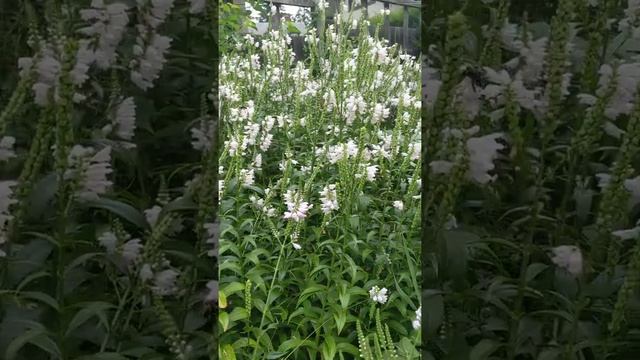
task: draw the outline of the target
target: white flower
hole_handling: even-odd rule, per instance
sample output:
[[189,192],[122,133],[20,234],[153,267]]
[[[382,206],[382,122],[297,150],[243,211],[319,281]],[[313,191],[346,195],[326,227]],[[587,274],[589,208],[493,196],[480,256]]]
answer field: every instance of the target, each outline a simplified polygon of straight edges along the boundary
[[98,238],[98,243],[105,248],[107,253],[111,254],[115,253],[118,240],[116,236],[113,232],[109,231],[104,231]]
[[148,8],[149,12],[145,17],[146,21],[151,28],[154,29],[164,22],[174,4],[174,0],[151,0],[152,7]]
[[321,208],[323,213],[327,214],[335,210],[339,209],[337,198],[336,186],[335,184],[331,184],[324,187],[322,191],[320,191],[321,198],[320,199],[322,203]]
[[373,165],[371,166],[367,166],[366,170],[367,174],[367,180],[370,181],[374,181],[376,177],[376,175],[378,171],[378,167],[377,165]]
[[1,138],[0,139],[0,162],[5,161],[16,156],[14,150],[13,150],[15,143],[15,138],[11,136],[5,136]]
[[135,60],[135,62],[138,66],[133,69],[131,73],[131,79],[140,89],[145,90],[153,87],[153,81],[157,79],[166,61],[165,56],[170,46],[172,39],[168,37],[154,33],[149,44],[144,51],[142,58]]
[[284,196],[288,211],[284,212],[284,219],[290,219],[294,221],[298,222],[306,218],[309,210],[314,206],[305,201],[302,201],[301,195],[289,189]]
[[629,229],[620,230],[614,231],[613,230],[612,235],[619,237],[621,240],[638,239],[639,236],[640,238],[640,226],[636,226],[636,227]]
[[113,119],[113,124],[116,130],[116,135],[123,140],[132,140],[134,136],[134,132],[136,127],[136,106],[133,97],[123,99],[117,107],[115,115]]
[[110,161],[111,161],[110,155],[111,147],[106,147],[95,154],[93,148],[86,148],[80,145],[75,145],[71,150],[68,158],[69,164],[69,168],[65,173],[65,179],[75,181],[76,187],[75,195],[80,199],[85,200],[93,200],[97,199],[99,195],[104,194],[111,185],[113,183],[107,179],[107,175],[112,172]]
[[254,169],[241,169],[240,172],[240,178],[244,186],[250,186],[254,184],[255,180],[255,173]]
[[123,246],[122,251],[122,255],[125,260],[128,264],[132,264],[136,260],[140,254],[141,249],[143,245],[141,243],[140,239],[133,239],[126,242]]
[[144,282],[153,278],[154,275],[152,269],[150,265],[145,263],[141,268],[140,270],[140,274],[139,275],[141,280]]
[[371,123],[375,124],[380,123],[383,119],[387,119],[389,117],[390,111],[389,109],[384,107],[383,105],[378,103],[379,104],[375,104],[371,120]]
[[117,56],[116,50],[122,39],[126,27],[129,21],[127,13],[127,5],[120,3],[113,3],[105,6],[102,0],[93,0],[91,4],[91,8],[80,10],[80,16],[85,21],[91,21],[90,25],[79,30],[80,33],[97,39],[92,58],[100,69],[107,69],[113,65]]
[[[32,86],[34,93],[34,101],[37,105],[44,106],[48,105],[51,97],[56,101],[58,98],[57,90],[59,83],[59,78],[62,68],[62,63],[58,60],[57,55],[53,48],[50,44],[45,44],[41,51],[39,60],[35,65],[37,80]],[[53,90],[53,93],[49,90]]]
[[421,314],[422,316],[421,305],[415,312],[415,318],[412,322],[412,325],[415,330],[417,330],[421,328]]
[[300,244],[296,242],[292,242],[292,246],[293,246],[295,250],[300,250],[302,248]]
[[377,286],[373,286],[369,291],[370,296],[373,301],[378,303],[383,304],[388,300],[388,296],[387,294],[388,290],[385,288],[380,288]]
[[393,207],[399,211],[405,210],[404,209],[404,205],[402,201],[398,200],[397,200],[393,202]]
[[28,75],[31,71],[33,67],[33,58],[31,57],[22,57],[18,59],[18,67],[20,71],[19,74],[21,78],[23,78]]
[[78,50],[76,56],[76,63],[73,68],[69,74],[74,85],[80,86],[89,78],[88,73],[89,69],[91,65],[95,59],[95,55],[93,51],[89,48],[90,44],[89,40],[80,40]]
[[467,139],[467,147],[469,154],[469,174],[472,179],[481,184],[485,184],[495,179],[495,176],[491,176],[487,173],[495,168],[493,161],[498,155],[498,150],[504,149],[504,146],[495,140],[504,136],[499,133],[479,137],[475,137]]
[[575,246],[567,245],[563,245],[554,248],[551,250],[553,255],[551,259],[553,263],[557,266],[566,270],[573,275],[576,276],[581,274],[583,270],[583,260],[581,252],[579,248]]
[[152,287],[152,291],[157,294],[162,296],[167,295],[171,295],[177,291],[176,281],[179,274],[178,272],[172,269],[168,269],[160,272],[155,275],[154,280],[154,286]]
[[153,227],[156,225],[159,215],[163,208],[157,205],[154,205],[154,206],[146,210],[144,210],[144,214],[146,219],[149,224]]

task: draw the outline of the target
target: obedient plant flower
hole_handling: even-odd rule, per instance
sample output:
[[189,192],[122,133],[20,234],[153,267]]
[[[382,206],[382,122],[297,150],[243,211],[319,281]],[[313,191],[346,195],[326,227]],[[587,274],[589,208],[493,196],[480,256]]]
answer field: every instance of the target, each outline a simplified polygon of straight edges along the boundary
[[377,286],[373,286],[369,291],[370,297],[373,301],[381,304],[385,304],[387,302],[388,298],[387,292],[388,292],[387,288],[380,288]]
[[97,239],[100,245],[104,247],[107,253],[108,254],[112,254],[116,252],[118,241],[116,234],[111,231],[105,231]]
[[34,100],[37,105],[44,106],[48,105],[52,98],[56,103],[59,97],[58,93],[59,83],[59,77],[62,69],[62,65],[58,57],[58,55],[53,45],[46,43],[42,43],[39,57],[35,65],[35,71],[37,75],[36,81],[33,85],[32,88],[34,92]]
[[404,204],[401,200],[397,200],[393,202],[393,207],[399,211],[405,210],[404,209]]
[[133,139],[136,126],[136,106],[133,97],[127,97],[119,103],[116,109],[116,113],[113,122],[116,135],[121,139],[129,141]]
[[140,281],[145,282],[153,278],[154,276],[153,270],[151,265],[146,263],[145,262],[140,269],[139,273]]
[[294,221],[298,222],[306,218],[309,210],[314,206],[303,200],[301,194],[292,190],[288,190],[284,195],[285,203],[287,206],[287,210],[284,214],[284,219],[290,219]]
[[112,183],[106,176],[112,172],[111,166],[110,147],[106,147],[97,152],[92,147],[84,147],[80,145],[75,145],[71,150],[68,157],[69,167],[65,172],[65,179],[74,182],[75,196],[82,200],[95,200],[100,195],[105,193]]
[[154,281],[154,286],[150,289],[155,293],[162,296],[171,295],[175,293],[178,289],[176,285],[176,281],[179,274],[178,272],[172,269],[166,269],[155,274]]
[[150,42],[144,51],[141,39],[134,50],[135,55],[141,58],[132,60],[131,66],[133,67],[131,74],[131,79],[140,89],[147,90],[153,87],[153,81],[157,79],[166,61],[165,56],[170,46],[172,39],[166,36],[157,34],[153,34]]
[[498,133],[494,134],[467,139],[467,147],[469,154],[469,176],[482,185],[494,180],[497,176],[491,176],[487,173],[495,168],[493,161],[498,155],[497,151],[503,149],[505,146],[497,142],[495,139],[502,138],[503,134]]
[[141,250],[143,246],[140,239],[131,239],[123,244],[121,253],[124,260],[126,261],[127,265],[131,265],[137,260],[140,255]]
[[14,137],[10,136],[3,136],[0,140],[0,162],[2,161],[6,161],[16,156],[14,151],[15,139]]
[[331,212],[339,209],[337,198],[336,185],[334,184],[329,184],[322,189],[324,190],[320,191],[320,199],[322,203],[321,206],[323,213],[327,214]]
[[173,0],[138,0],[138,9],[143,15],[144,22],[136,26],[139,34],[136,39],[136,43],[133,47],[133,53],[136,58],[132,59],[130,63],[131,73],[130,78],[139,88],[145,91],[153,87],[153,83],[158,77],[166,61],[165,57],[172,40],[170,37],[164,36],[157,33],[157,28],[163,23],[170,12],[174,2]]
[[154,206],[148,209],[144,210],[144,214],[147,221],[152,228],[156,225],[160,214],[162,210],[162,207],[158,205],[154,205]]
[[640,38],[640,1],[636,0],[627,0],[627,7],[624,12],[625,17],[621,19],[618,23],[618,27],[620,31],[629,33],[633,38]]
[[91,25],[80,29],[79,32],[94,39],[91,46],[93,53],[92,59],[100,69],[108,69],[115,63],[117,56],[117,48],[120,43],[129,20],[127,13],[127,5],[117,2],[106,5],[105,6],[103,0],[93,0],[89,9],[80,10],[80,15],[83,20],[91,22]]
[[552,253],[551,259],[554,264],[560,268],[567,270],[571,275],[577,276],[581,274],[583,270],[583,261],[582,254],[579,248],[575,246],[566,245],[562,245],[551,249]]

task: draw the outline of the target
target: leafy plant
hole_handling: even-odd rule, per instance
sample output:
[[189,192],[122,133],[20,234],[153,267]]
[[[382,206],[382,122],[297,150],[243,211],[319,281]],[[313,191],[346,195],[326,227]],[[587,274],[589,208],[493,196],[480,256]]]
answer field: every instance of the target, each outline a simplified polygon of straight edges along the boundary
[[[346,12],[343,20],[334,22],[321,35],[313,28],[305,35],[309,56],[298,62],[294,59],[286,27],[257,38],[247,36],[222,58],[220,72],[221,113],[224,142],[220,158],[220,298],[224,300],[218,321],[221,356],[240,359],[334,359],[359,357],[358,340],[352,329],[362,327],[362,331],[374,332],[387,354],[397,353],[404,359],[416,359],[419,333],[414,327],[415,311],[420,306],[419,237],[419,161],[420,67],[417,60],[369,35],[366,20],[354,22]],[[356,24],[357,36],[349,36]]]
[[585,2],[568,0],[554,1],[555,13],[548,24],[543,17],[545,9],[522,16],[522,2],[503,0],[450,4],[435,10],[441,16],[430,39],[433,46],[426,61],[426,132],[428,181],[425,188],[427,248],[429,262],[423,264],[428,288],[422,295],[426,321],[423,329],[426,358],[542,359],[631,359],[637,352],[638,318],[637,251],[640,247],[637,224],[638,156],[638,81],[640,72],[636,60],[638,37],[635,2],[629,2],[625,11],[608,1]]

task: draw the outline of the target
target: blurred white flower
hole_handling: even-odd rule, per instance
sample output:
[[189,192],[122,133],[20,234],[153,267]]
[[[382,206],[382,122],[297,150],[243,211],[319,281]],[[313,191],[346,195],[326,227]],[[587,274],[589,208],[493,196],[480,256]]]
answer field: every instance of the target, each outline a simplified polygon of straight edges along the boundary
[[415,318],[412,322],[412,325],[415,330],[417,330],[421,328],[421,314],[422,316],[421,305],[415,312]]
[[168,269],[159,272],[155,274],[154,281],[154,286],[152,287],[152,291],[157,294],[162,296],[174,294],[178,289],[176,285],[176,281],[179,274],[178,272],[172,269]]
[[148,263],[143,264],[143,265],[140,270],[140,274],[139,275],[141,280],[144,282],[153,278],[154,275],[151,267]]
[[140,58],[134,60],[134,65],[136,65],[132,71],[130,78],[139,88],[145,91],[153,87],[153,81],[157,79],[166,61],[165,56],[170,46],[172,39],[168,37],[154,33],[148,45]]
[[136,127],[136,106],[133,97],[128,97],[120,102],[116,109],[115,115],[113,118],[113,125],[116,130],[116,134],[120,139],[127,140],[132,140],[134,136],[134,132]]
[[156,225],[159,215],[163,208],[157,205],[154,205],[154,206],[148,209],[144,210],[144,214],[147,221],[150,225],[152,228]]
[[112,183],[106,176],[112,172],[110,161],[111,161],[110,152],[112,148],[106,147],[95,153],[93,148],[79,145],[75,145],[71,150],[68,157],[69,167],[65,173],[65,179],[75,181],[76,185],[75,194],[80,200],[95,200],[100,195],[105,193]]
[[551,249],[553,255],[551,258],[552,262],[557,266],[566,270],[573,275],[577,276],[581,274],[583,270],[583,260],[581,252],[579,248],[575,246],[567,245],[563,245]]
[[130,265],[137,260],[138,257],[143,246],[140,239],[132,239],[124,243],[122,250],[122,255],[128,265]]
[[[105,6],[102,0],[93,0],[91,4],[91,8],[80,10],[80,15],[83,21],[88,21],[92,24],[80,29],[79,32],[85,35],[97,39],[93,51],[91,58],[101,70],[109,68],[114,64],[117,57],[117,48],[121,41],[126,27],[129,21],[127,13],[127,5],[117,2]],[[88,51],[84,56],[89,59]]]
[[469,174],[472,179],[481,184],[485,184],[495,179],[495,174],[493,177],[487,173],[495,168],[493,161],[498,157],[498,150],[504,149],[504,146],[495,140],[504,136],[500,133],[496,133],[494,134],[487,135],[480,137],[475,137],[467,139],[467,147],[469,154]]
[[394,201],[393,202],[393,207],[399,211],[403,211],[404,209],[404,205],[402,201],[398,200]]
[[107,254],[111,254],[115,253],[118,241],[118,240],[115,234],[111,231],[105,231],[98,237],[98,241],[100,245],[104,247],[106,250]]
[[14,151],[15,139],[14,137],[10,136],[3,136],[0,140],[0,162],[5,161],[16,156]]

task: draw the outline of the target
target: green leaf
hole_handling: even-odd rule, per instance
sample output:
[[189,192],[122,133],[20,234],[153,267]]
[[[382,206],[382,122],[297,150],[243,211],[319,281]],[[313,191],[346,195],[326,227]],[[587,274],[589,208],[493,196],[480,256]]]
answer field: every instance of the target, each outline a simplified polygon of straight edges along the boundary
[[95,354],[78,357],[73,360],[129,360],[128,358],[118,353],[112,352],[100,352],[102,353],[97,353]]
[[47,305],[48,305],[55,310],[59,312],[59,308],[57,300],[45,293],[36,291],[22,291],[18,293],[19,297],[38,301]]
[[5,360],[14,360],[20,351],[25,345],[30,344],[34,345],[45,351],[56,358],[60,358],[61,354],[57,344],[52,340],[44,329],[30,329],[13,340],[8,346],[5,353]]
[[28,206],[26,208],[28,209],[27,214],[32,218],[41,218],[54,199],[57,188],[57,178],[55,173],[50,173],[38,180],[29,195],[27,199]]
[[314,284],[312,284],[312,285],[306,288],[301,294],[298,300],[296,307],[298,307],[311,296],[316,293],[322,291],[323,291],[327,288],[325,286]]
[[426,317],[422,319],[422,326],[424,331],[431,336],[437,334],[438,330],[444,319],[444,303],[442,295],[438,294],[434,294],[426,296],[423,295],[424,301],[423,305],[423,309],[426,309]]
[[108,330],[109,326],[108,317],[107,319],[106,311],[115,307],[114,305],[109,303],[103,302],[91,302],[82,305],[82,309],[77,312],[67,326],[67,329],[64,335],[68,335],[78,327],[83,324],[91,318],[97,316],[104,327]]
[[340,334],[346,323],[347,319],[347,313],[345,309],[339,308],[341,309],[335,309],[338,310],[333,313],[333,316],[336,323],[337,330],[337,334]]
[[492,353],[500,347],[500,343],[494,340],[488,339],[482,339],[479,343],[475,345],[471,351],[470,356],[470,360],[487,360]]
[[219,313],[219,321],[222,326],[223,332],[227,330],[229,326],[229,321],[230,321],[228,312],[223,311]]
[[236,360],[235,350],[231,344],[225,344],[219,347],[219,355],[220,359]]
[[442,244],[446,250],[446,256],[447,262],[444,264],[445,270],[451,279],[454,280],[455,284],[459,289],[465,286],[467,281],[466,278],[468,263],[467,258],[468,260],[467,244],[473,241],[478,241],[479,239],[478,235],[465,231],[451,230],[449,231],[445,231],[443,238],[444,243]]
[[105,210],[119,216],[140,228],[148,228],[148,223],[142,213],[130,205],[119,201],[106,198],[99,198],[101,199],[85,202],[83,205],[90,208],[97,208]]
[[336,355],[337,351],[335,340],[331,335],[327,335],[324,339],[322,346],[321,353],[322,351],[322,359],[325,360],[333,360]]
[[527,283],[533,280],[534,279],[541,273],[549,267],[548,265],[540,263],[532,263],[527,267],[526,274],[526,281]]

